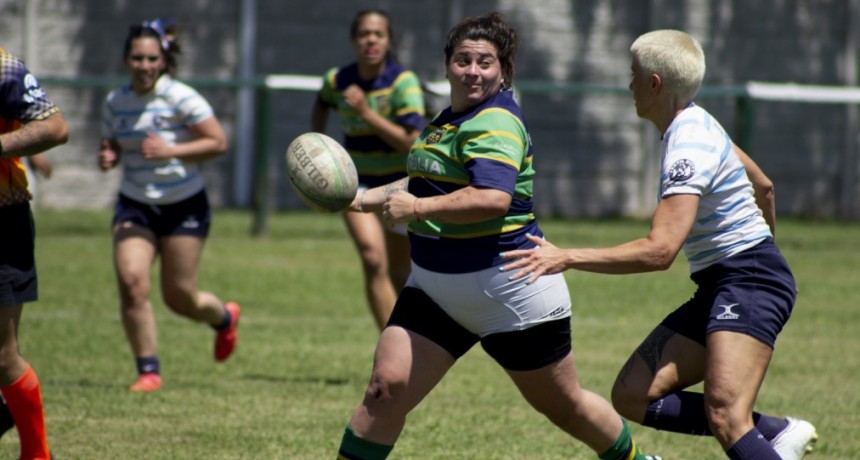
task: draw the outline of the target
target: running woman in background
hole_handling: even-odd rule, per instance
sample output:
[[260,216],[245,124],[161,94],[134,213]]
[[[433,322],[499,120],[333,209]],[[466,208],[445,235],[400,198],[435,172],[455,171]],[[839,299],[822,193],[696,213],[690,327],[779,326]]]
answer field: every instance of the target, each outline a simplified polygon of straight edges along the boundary
[[36,79],[20,60],[0,48],[0,150],[0,387],[4,400],[0,408],[0,434],[16,426],[20,441],[20,460],[52,459],[48,446],[43,405],[39,379],[29,363],[20,355],[17,336],[24,303],[37,300],[37,277],[34,257],[35,229],[29,202],[31,198],[22,158],[37,154],[68,141],[68,127],[58,109],[48,98]]
[[123,160],[123,175],[113,221],[114,261],[120,296],[122,322],[134,356],[139,376],[129,389],[133,391],[155,391],[161,387],[160,365],[157,350],[155,318],[150,298],[150,271],[157,257],[161,257],[161,290],[165,304],[174,312],[192,320],[209,324],[215,331],[214,359],[220,363],[230,356],[236,344],[240,306],[234,302],[224,303],[212,293],[197,290],[198,268],[211,220],[211,210],[198,164],[224,154],[227,146],[225,134],[210,105],[196,90],[173,78],[179,47],[171,27],[159,19],[131,27],[124,46],[124,63],[129,73],[130,83],[109,93],[104,104],[101,148],[98,158],[101,169],[107,172]]
[[[357,61],[344,67],[331,69],[325,74],[323,84],[312,110],[311,130],[324,133],[331,109],[337,111],[344,134],[344,146],[350,154],[358,170],[360,191],[406,177],[406,153],[426,123],[424,101],[420,81],[413,72],[405,69],[393,58],[392,22],[385,12],[377,10],[366,10],[358,13],[352,23],[350,34]],[[385,325],[395,302],[397,293],[404,285],[409,274],[409,242],[404,226],[388,226],[382,222],[379,215],[345,212],[343,218],[360,256],[363,270],[366,296],[378,327],[382,329]]]

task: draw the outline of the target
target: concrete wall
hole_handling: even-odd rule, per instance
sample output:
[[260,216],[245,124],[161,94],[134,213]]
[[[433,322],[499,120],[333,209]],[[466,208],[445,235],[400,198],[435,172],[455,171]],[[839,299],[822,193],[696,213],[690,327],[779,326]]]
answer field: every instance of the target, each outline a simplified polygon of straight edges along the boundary
[[[426,80],[443,79],[442,48],[446,32],[459,18],[495,10],[505,12],[521,34],[517,79],[522,82],[574,82],[622,87],[629,81],[629,44],[642,32],[658,28],[682,28],[700,38],[708,58],[706,85],[732,85],[754,80],[843,85],[857,85],[856,32],[859,0],[815,1],[646,0],[634,2],[615,0],[470,0],[355,1],[351,0],[256,0],[256,73],[318,74],[352,59],[347,25],[357,10],[369,7],[386,8],[394,18],[400,60]],[[538,211],[543,215],[570,216],[649,215],[655,204],[658,136],[652,126],[636,118],[629,95],[621,93],[575,93],[549,92],[530,87],[520,94],[536,147]],[[85,83],[89,76],[122,76],[121,47],[129,25],[159,16],[174,16],[183,28],[180,79],[228,79],[239,75],[241,1],[192,0],[135,2],[130,0],[0,0],[0,46],[25,57],[36,75],[74,77]],[[778,210],[781,215],[860,219],[860,198],[856,108],[838,104],[824,105],[760,102],[755,105],[755,130],[747,149],[773,179],[778,189]],[[46,84],[46,89],[67,117],[73,130],[71,143],[49,153],[56,166],[54,179],[41,182],[40,204],[55,207],[104,207],[112,204],[119,175],[99,173],[95,166],[100,104],[108,89]],[[268,201],[277,209],[301,208],[284,179],[282,152],[291,139],[308,129],[312,92],[278,92],[271,97],[273,133],[269,177],[272,186]],[[217,206],[248,205],[236,196],[247,187],[235,171],[247,170],[252,152],[238,150],[234,141],[230,155],[206,165],[205,170],[213,201]],[[237,140],[237,99],[235,90],[213,88],[202,91],[212,102],[232,141]],[[697,101],[717,115],[730,132],[736,127],[735,100],[729,97],[703,96]],[[330,133],[337,137],[336,119],[331,119]]]

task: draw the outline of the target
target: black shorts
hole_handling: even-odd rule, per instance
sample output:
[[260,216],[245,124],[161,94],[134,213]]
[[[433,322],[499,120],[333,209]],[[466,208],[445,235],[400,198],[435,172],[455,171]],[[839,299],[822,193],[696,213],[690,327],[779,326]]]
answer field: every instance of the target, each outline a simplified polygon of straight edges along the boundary
[[421,290],[413,287],[405,287],[399,296],[387,325],[396,325],[416,333],[432,341],[446,350],[456,359],[460,358],[476,343],[480,341],[485,351],[505,369],[515,371],[525,371],[534,370],[556,362],[568,355],[571,350],[571,330],[569,317],[543,323],[524,330],[491,334],[481,338],[467,330],[454,320]]
[[184,200],[174,203],[162,205],[147,204],[134,200],[123,195],[119,195],[112,222],[113,226],[126,222],[131,222],[142,227],[150,229],[158,237],[176,235],[188,235],[204,238],[208,236],[211,223],[211,209],[205,189]]
[[665,318],[660,324],[705,346],[707,334],[717,331],[730,331],[743,333],[753,337],[773,348],[777,337],[788,320],[793,309],[796,293],[795,280],[787,263],[772,240],[769,238],[756,246],[719,262],[693,274],[691,278],[698,287],[693,297]]
[[35,228],[29,202],[0,207],[0,306],[18,305],[37,300],[38,296],[36,271],[34,253]]

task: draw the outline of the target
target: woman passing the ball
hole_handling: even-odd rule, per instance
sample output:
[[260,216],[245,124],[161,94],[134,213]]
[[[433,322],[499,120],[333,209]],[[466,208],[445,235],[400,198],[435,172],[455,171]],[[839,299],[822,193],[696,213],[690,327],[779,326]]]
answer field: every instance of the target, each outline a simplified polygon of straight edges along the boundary
[[[351,27],[351,38],[357,61],[344,67],[331,69],[324,75],[323,86],[313,107],[310,129],[317,132],[325,132],[330,110],[337,110],[344,135],[344,146],[352,158],[358,172],[360,189],[374,187],[405,177],[407,152],[426,122],[422,89],[417,76],[397,63],[392,56],[392,29],[390,19],[384,11],[366,10],[356,14]],[[397,295],[409,275],[409,242],[404,226],[393,227],[384,225],[377,214],[344,213],[345,223],[361,257],[366,295],[376,322],[380,329],[386,324]]]
[[122,323],[136,361],[139,378],[129,389],[133,391],[155,391],[161,386],[154,314],[150,299],[150,272],[157,256],[161,257],[161,290],[164,302],[173,311],[192,320],[209,324],[215,331],[215,361],[227,360],[235,347],[240,309],[237,303],[225,303],[211,293],[197,290],[198,268],[211,220],[211,211],[198,164],[225,154],[227,144],[225,134],[210,105],[196,90],[172,78],[179,49],[172,27],[160,20],[132,26],[125,42],[124,63],[130,78],[130,83],[109,93],[104,103],[101,149],[99,153],[99,166],[106,172],[123,160],[123,174],[113,220],[114,264],[119,287]]
[[571,348],[570,299],[564,276],[545,276],[533,283],[509,280],[499,269],[504,251],[536,246],[526,236],[542,234],[533,212],[532,192],[534,176],[532,146],[523,115],[513,96],[514,61],[518,43],[517,34],[497,12],[464,20],[449,32],[445,49],[446,74],[451,86],[451,103],[423,131],[409,153],[407,178],[362,192],[351,205],[352,211],[381,211],[388,223],[408,223],[411,246],[411,274],[378,341],[370,382],[363,400],[351,416],[340,445],[339,458],[372,460],[386,458],[401,433],[408,413],[423,400],[461,356],[478,343],[506,372],[530,405],[567,433],[585,444],[603,459],[645,459],[633,441],[627,425],[604,398],[580,387]]

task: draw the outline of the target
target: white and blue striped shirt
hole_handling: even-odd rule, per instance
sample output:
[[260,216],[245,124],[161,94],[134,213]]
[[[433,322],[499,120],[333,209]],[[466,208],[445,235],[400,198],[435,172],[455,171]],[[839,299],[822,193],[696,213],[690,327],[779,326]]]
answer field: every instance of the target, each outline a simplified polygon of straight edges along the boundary
[[142,95],[135,93],[128,84],[113,91],[106,98],[103,106],[102,137],[116,140],[121,148],[123,171],[120,193],[134,200],[150,204],[168,204],[178,202],[195,194],[204,188],[204,184],[197,163],[184,163],[177,159],[146,160],[141,153],[141,143],[149,131],[156,134],[168,144],[187,142],[194,139],[188,128],[214,115],[213,110],[207,101],[193,88],[164,74],[158,80],[153,91]]
[[692,274],[722,259],[752,247],[772,234],[755,201],[753,188],[742,163],[733,149],[731,140],[717,120],[703,109],[692,103],[673,120],[663,137],[662,144],[661,190],[658,199],[678,194],[688,194],[699,195],[700,199],[695,222],[683,246]]

